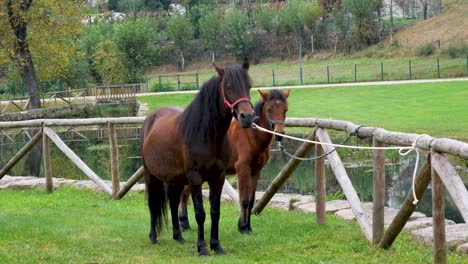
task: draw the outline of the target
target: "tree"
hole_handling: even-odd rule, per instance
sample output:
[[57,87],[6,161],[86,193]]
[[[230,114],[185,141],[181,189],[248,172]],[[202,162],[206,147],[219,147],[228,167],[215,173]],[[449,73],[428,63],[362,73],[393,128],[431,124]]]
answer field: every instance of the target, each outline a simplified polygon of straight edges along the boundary
[[117,48],[124,54],[124,60],[120,63],[124,63],[129,71],[127,82],[137,82],[141,81],[144,70],[151,62],[152,48],[156,38],[155,22],[150,18],[142,17],[134,20],[132,19],[127,20],[123,23],[114,24],[114,31],[112,39],[115,43]]
[[7,11],[8,27],[9,27],[7,32],[1,32],[6,41],[2,41],[2,45],[11,52],[8,56],[18,67],[22,81],[27,86],[30,99],[30,103],[27,108],[31,109],[40,108],[40,98],[38,90],[38,85],[28,38],[28,25],[30,21],[29,11],[33,2],[32,0],[15,1],[11,0],[7,0],[5,4]]
[[215,10],[210,11],[204,16],[199,20],[200,36],[203,42],[204,47],[211,51],[212,59],[213,63],[215,60],[215,55],[217,51],[221,46],[221,42],[219,41],[221,34],[221,19],[216,12]]
[[310,30],[311,34],[311,48],[313,53],[314,51],[314,35],[316,40],[317,38],[318,33],[317,26],[317,22],[320,21],[320,18],[323,14],[323,10],[322,6],[316,4],[312,4],[305,10],[304,21],[305,26]]
[[379,0],[345,0],[344,3],[345,7],[351,12],[353,16],[353,20],[356,42],[356,47],[359,49],[370,45],[376,42],[375,32],[376,28],[375,22],[373,18],[374,14],[373,13],[382,1]]
[[177,14],[171,18],[167,24],[167,28],[170,38],[170,39],[174,41],[174,45],[178,48],[180,54],[181,62],[181,70],[184,71],[185,69],[185,64],[184,53],[192,36],[193,32],[193,27],[189,19],[183,15]]
[[225,18],[224,29],[226,34],[227,42],[227,47],[232,51],[234,56],[239,60],[249,57],[254,52],[255,48],[255,44],[254,33],[252,29],[252,25],[249,24],[249,19],[246,13],[241,12],[238,8],[232,8],[227,14]]
[[0,57],[8,58],[8,62],[15,66],[23,83],[26,87],[31,100],[29,107],[31,109],[40,107],[40,92],[38,86],[40,80],[55,80],[64,76],[67,72],[71,57],[75,57],[76,48],[74,43],[81,29],[79,15],[82,6],[73,1],[31,0],[7,0],[0,7]]
[[425,21],[427,19],[428,5],[428,1],[426,0],[420,0],[420,2],[423,8],[423,15]]
[[283,20],[286,24],[289,29],[295,36],[298,49],[299,68],[299,83],[302,84],[302,44],[304,33],[304,28],[306,11],[308,8],[305,3],[297,0],[291,0],[293,1],[288,1],[285,7],[280,14],[284,19]]
[[[27,88],[30,99],[29,110],[41,107],[38,83],[38,79],[58,78],[66,73],[66,69],[70,63],[69,59],[75,51],[74,38],[78,35],[80,28],[79,18],[80,4],[74,1],[30,0],[6,0],[0,7],[0,54],[0,58],[8,58],[10,63],[16,67],[23,83]],[[40,170],[41,144],[37,144],[32,150],[25,163],[23,174],[39,176]],[[38,132],[34,129],[32,135]]]
[[109,84],[119,84],[126,83],[129,77],[130,72],[126,66],[126,64],[122,63],[125,59],[125,55],[119,50],[114,42],[108,39],[106,39],[99,43],[96,50],[95,59],[95,64],[96,70],[102,78],[102,83]]

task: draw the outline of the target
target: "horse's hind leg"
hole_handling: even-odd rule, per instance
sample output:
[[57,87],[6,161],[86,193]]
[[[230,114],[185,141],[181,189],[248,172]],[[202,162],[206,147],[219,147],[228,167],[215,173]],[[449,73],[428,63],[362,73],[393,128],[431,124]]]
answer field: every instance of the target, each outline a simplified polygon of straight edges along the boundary
[[191,228],[190,227],[187,210],[188,201],[190,194],[190,190],[189,186],[185,186],[180,198],[179,211],[179,219],[180,227],[182,231],[188,230]]
[[168,187],[168,195],[171,212],[171,216],[173,231],[173,239],[181,243],[184,243],[185,241],[182,236],[182,233],[179,225],[178,212],[178,208],[181,195],[182,192],[184,188],[183,184],[182,186],[171,185],[169,186]]

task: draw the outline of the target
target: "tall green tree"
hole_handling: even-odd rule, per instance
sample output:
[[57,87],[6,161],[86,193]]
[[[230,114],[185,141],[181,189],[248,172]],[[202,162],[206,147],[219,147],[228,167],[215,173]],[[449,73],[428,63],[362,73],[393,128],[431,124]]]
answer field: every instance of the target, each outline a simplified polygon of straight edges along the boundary
[[253,29],[253,25],[249,24],[249,18],[247,14],[236,8],[232,8],[225,16],[224,31],[226,34],[227,42],[227,46],[238,60],[242,60],[243,58],[250,57],[254,52],[256,46],[255,41]]
[[171,40],[173,40],[174,44],[177,48],[179,52],[181,61],[181,70],[184,71],[185,69],[185,62],[184,53],[188,45],[193,33],[193,28],[192,24],[189,19],[185,15],[176,14],[175,16],[171,17],[167,24],[167,29]]
[[204,16],[199,20],[200,37],[203,42],[204,47],[211,51],[212,62],[214,62],[216,53],[222,45],[220,41],[222,32],[222,18],[218,16],[217,12],[215,10],[211,10]]

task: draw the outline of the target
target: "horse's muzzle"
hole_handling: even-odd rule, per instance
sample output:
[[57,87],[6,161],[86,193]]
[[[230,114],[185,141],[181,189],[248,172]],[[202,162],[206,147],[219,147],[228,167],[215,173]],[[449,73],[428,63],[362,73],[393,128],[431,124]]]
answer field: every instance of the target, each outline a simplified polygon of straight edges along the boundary
[[254,116],[254,112],[242,112],[244,113],[239,113],[238,118],[240,125],[243,128],[247,128],[251,127],[253,122]]

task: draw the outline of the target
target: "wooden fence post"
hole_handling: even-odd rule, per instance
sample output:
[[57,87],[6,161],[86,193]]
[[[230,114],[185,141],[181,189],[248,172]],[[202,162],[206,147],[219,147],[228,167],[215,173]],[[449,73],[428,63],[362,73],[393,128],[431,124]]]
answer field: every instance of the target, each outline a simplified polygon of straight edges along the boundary
[[316,187],[316,214],[317,220],[316,220],[318,224],[326,224],[326,189],[325,166],[325,157],[321,157],[324,153],[323,148],[320,144],[315,144],[315,153],[316,157],[320,157],[315,160],[315,165]]
[[450,163],[445,155],[434,152],[432,155],[432,164],[437,173],[444,184],[447,190],[455,204],[459,210],[466,223],[468,223],[468,191],[465,187],[461,179],[456,170]]
[[43,132],[42,134],[43,154],[44,172],[45,176],[46,188],[47,192],[52,193],[53,191],[53,183],[51,167],[51,160],[49,144],[49,139]]
[[[390,247],[409,219],[411,215],[415,210],[417,205],[413,204],[413,191],[411,188],[401,207],[394,219],[385,233],[378,246],[385,249],[391,248]],[[424,165],[419,171],[416,177],[414,190],[417,198],[420,199],[429,185],[431,178],[431,158],[432,157],[428,156],[427,161]]]
[[445,226],[444,191],[444,186],[439,176],[433,166],[431,166],[432,190],[432,200],[433,234],[433,263],[442,264],[446,264],[446,245]]
[[119,167],[118,147],[117,140],[117,135],[115,125],[111,123],[108,123],[109,135],[110,152],[111,156],[111,163],[112,185],[112,199],[116,199],[120,188]]
[[130,190],[132,186],[138,182],[143,176],[144,174],[144,168],[142,165],[127,181],[120,190],[114,199],[120,199]]
[[[323,145],[325,153],[330,153],[328,156],[328,160],[330,164],[335,176],[341,187],[349,203],[358,223],[362,230],[367,240],[372,241],[372,232],[370,224],[364,211],[361,206],[361,203],[357,194],[348,176],[339,156],[336,151],[332,152],[334,147],[327,145]],[[316,135],[319,140],[324,143],[333,144],[325,129],[318,128],[316,131]]]
[[[373,244],[378,244],[383,237],[384,229],[384,218],[385,196],[385,169],[384,150],[380,149],[374,149],[373,152],[373,222],[372,227],[373,231],[372,240]],[[373,147],[384,147],[384,143],[381,142],[373,138]]]

